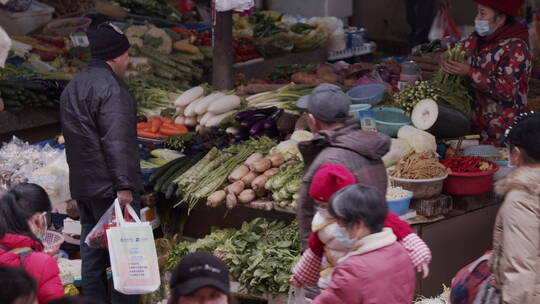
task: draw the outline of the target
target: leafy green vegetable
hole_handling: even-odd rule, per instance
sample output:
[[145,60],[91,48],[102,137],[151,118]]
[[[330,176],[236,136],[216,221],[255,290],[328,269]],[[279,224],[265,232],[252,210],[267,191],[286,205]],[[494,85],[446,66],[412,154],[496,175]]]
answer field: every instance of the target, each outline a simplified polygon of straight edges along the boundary
[[193,243],[183,242],[177,244],[169,254],[167,260],[167,269],[173,269],[180,260],[187,254],[202,250],[211,252],[222,259],[228,266],[232,277],[240,283],[240,290],[254,294],[286,294],[289,288],[289,280],[292,267],[301,254],[301,247],[298,235],[296,222],[289,224],[277,221],[270,222],[263,218],[258,218],[248,223],[244,223],[240,230],[214,228],[210,235]]
[[304,23],[297,23],[290,27],[290,29],[291,31],[297,34],[303,35],[307,35],[312,31],[318,27],[316,26]]

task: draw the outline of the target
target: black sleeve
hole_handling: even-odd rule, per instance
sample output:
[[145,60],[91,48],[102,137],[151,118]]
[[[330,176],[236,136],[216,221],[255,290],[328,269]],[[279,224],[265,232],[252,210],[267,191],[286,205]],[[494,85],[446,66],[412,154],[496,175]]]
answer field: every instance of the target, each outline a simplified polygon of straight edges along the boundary
[[97,120],[101,145],[109,171],[113,179],[114,187],[116,191],[123,190],[130,190],[135,191],[137,188],[133,181],[138,173],[136,168],[138,164],[138,154],[136,136],[136,114],[135,105],[128,92],[126,92],[119,87],[112,87],[105,91],[100,93],[103,97],[100,104]]

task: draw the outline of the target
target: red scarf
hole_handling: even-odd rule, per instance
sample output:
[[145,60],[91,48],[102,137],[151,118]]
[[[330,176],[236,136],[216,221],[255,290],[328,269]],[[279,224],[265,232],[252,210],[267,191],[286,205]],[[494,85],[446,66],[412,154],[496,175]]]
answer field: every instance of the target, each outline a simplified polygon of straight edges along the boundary
[[514,23],[503,26],[496,31],[492,34],[486,37],[482,37],[475,33],[479,44],[485,45],[487,44],[498,43],[499,41],[516,38],[523,40],[529,47],[529,34],[527,26],[520,22],[514,22]]

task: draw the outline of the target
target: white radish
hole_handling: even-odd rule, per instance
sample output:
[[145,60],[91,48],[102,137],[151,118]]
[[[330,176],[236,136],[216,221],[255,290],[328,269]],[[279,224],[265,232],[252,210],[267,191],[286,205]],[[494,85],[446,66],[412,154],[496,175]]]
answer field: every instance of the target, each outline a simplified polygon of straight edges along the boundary
[[177,114],[181,114],[183,115],[185,108],[184,106],[176,106],[176,112]]
[[179,96],[174,102],[175,106],[186,106],[197,99],[203,96],[204,94],[204,90],[201,86],[197,86],[186,91]]
[[200,98],[195,100],[188,105],[186,107],[184,111],[184,115],[187,117],[196,116],[195,112],[194,111],[196,104],[203,98]]
[[236,109],[240,106],[241,102],[240,98],[238,96],[234,95],[228,95],[226,96],[218,99],[212,102],[208,107],[208,112],[210,112],[217,115],[217,114],[221,114],[232,111],[232,110]]
[[196,117],[186,117],[185,121],[185,125],[192,127],[197,125],[197,121]]
[[213,93],[205,97],[198,103],[197,104],[195,108],[195,113],[199,115],[202,115],[206,113],[208,109],[208,107],[212,102],[225,96],[225,94],[220,92],[216,92],[218,93]]
[[209,119],[213,118],[215,116],[212,113],[208,112],[207,113],[203,115],[199,123],[204,126],[205,126]]
[[216,127],[220,124],[222,120],[235,113],[235,111],[231,111],[221,114],[217,115],[213,117],[207,121],[205,126],[208,127]]
[[184,125],[185,123],[185,117],[183,116],[178,116],[175,120],[175,122],[176,124],[180,124]]
[[412,122],[415,127],[421,130],[427,130],[431,128],[436,122],[438,118],[439,114],[439,108],[437,104],[434,100],[430,99],[424,99],[417,104],[414,108],[411,117]]

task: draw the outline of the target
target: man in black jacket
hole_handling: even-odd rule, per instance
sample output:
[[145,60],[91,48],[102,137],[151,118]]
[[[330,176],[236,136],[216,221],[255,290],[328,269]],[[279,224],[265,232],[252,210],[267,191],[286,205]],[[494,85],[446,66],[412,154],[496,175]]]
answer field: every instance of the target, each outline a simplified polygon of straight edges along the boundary
[[130,204],[138,211],[140,204],[138,198],[142,188],[136,132],[136,105],[123,81],[119,77],[128,67],[130,45],[126,36],[116,27],[110,24],[102,24],[88,32],[91,51],[93,59],[87,68],[80,71],[64,90],[61,96],[61,118],[66,147],[67,159],[70,171],[70,187],[72,198],[77,200],[82,228],[81,241],[82,275],[84,293],[107,303],[138,303],[138,296],[127,296],[112,290],[111,302],[107,298],[107,287],[106,270],[109,265],[108,251],[89,247],[83,241],[117,197],[122,207]]

